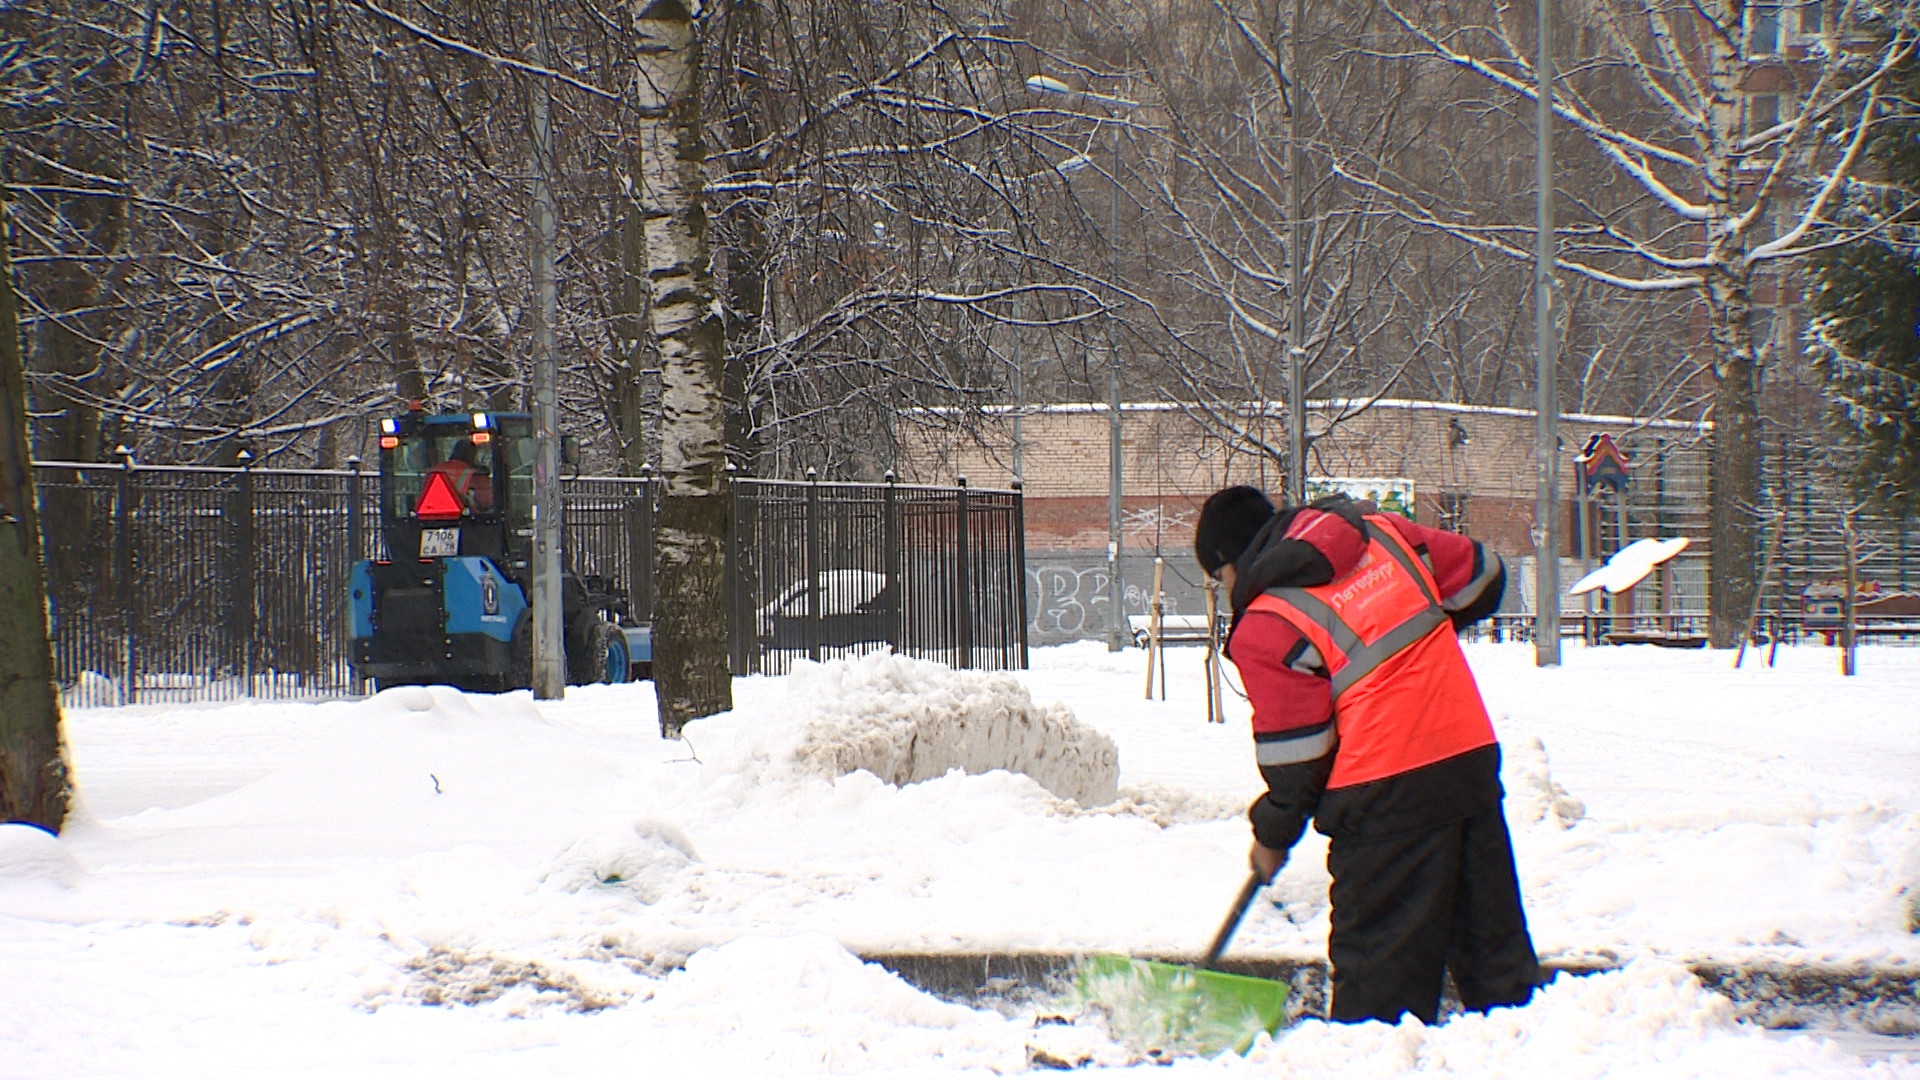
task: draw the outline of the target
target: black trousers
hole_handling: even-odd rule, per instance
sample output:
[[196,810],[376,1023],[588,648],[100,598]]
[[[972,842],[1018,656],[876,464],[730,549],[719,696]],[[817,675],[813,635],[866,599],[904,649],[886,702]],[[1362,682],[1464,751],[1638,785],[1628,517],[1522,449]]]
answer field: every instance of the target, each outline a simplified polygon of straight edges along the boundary
[[1329,953],[1333,971],[1331,1017],[1339,1021],[1381,1020],[1392,1023],[1408,1012],[1431,1025],[1437,1018],[1445,973],[1450,971],[1464,1007],[1476,1011],[1528,1002],[1537,979],[1538,963],[1525,922],[1510,838],[1499,802],[1469,818],[1365,841],[1332,839],[1328,856],[1332,903]]

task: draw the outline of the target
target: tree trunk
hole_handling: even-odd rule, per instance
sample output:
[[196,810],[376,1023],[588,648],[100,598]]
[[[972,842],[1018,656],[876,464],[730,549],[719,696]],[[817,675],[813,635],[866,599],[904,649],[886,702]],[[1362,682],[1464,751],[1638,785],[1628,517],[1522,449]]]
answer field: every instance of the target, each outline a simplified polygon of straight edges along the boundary
[[[1709,644],[1714,648],[1737,648],[1756,594],[1759,553],[1759,423],[1755,357],[1751,328],[1752,271],[1747,262],[1747,238],[1730,227],[1740,210],[1741,182],[1735,145],[1742,130],[1739,88],[1744,69],[1732,42],[1716,38],[1709,44],[1709,84],[1713,88],[1703,146],[1709,264],[1703,293],[1708,308],[1713,402],[1709,473]],[[1741,25],[1737,7],[1721,9],[1721,25]]]
[[1715,390],[1710,481],[1710,637],[1713,648],[1736,647],[1757,590],[1756,573],[1759,551],[1755,512],[1759,496],[1758,418],[1751,360],[1740,359],[1728,364],[1729,372],[1718,380]]
[[706,234],[699,92],[700,43],[695,23],[699,11],[677,0],[644,0],[637,16],[641,105],[641,202],[645,225],[651,327],[661,359],[661,475],[664,485],[655,538],[654,677],[662,735],[676,738],[685,722],[732,708],[725,581],[730,493],[725,488],[725,331],[716,306]]
[[53,680],[44,573],[26,426],[26,394],[11,272],[10,246],[0,247],[0,822],[23,821],[57,832],[65,821],[71,794],[58,699]]
[[1717,294],[1712,299],[1714,396],[1709,478],[1710,582],[1709,636],[1713,648],[1737,647],[1756,593],[1759,553],[1759,417],[1754,364],[1746,320],[1749,308],[1742,289],[1730,303]]

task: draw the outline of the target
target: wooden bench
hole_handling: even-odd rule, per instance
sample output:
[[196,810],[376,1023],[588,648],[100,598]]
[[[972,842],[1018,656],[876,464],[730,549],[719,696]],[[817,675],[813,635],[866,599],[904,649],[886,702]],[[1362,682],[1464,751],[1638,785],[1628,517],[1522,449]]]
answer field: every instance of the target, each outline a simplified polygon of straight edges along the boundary
[[1709,639],[1704,635],[1649,632],[1608,632],[1601,635],[1601,639],[1605,644],[1614,645],[1649,644],[1663,647],[1696,649],[1705,647]]
[[[1165,644],[1178,644],[1205,643],[1208,639],[1207,618],[1203,615],[1163,615],[1161,619],[1161,641]],[[1128,621],[1133,642],[1140,647],[1147,647],[1150,643],[1152,620],[1151,615],[1128,615]]]

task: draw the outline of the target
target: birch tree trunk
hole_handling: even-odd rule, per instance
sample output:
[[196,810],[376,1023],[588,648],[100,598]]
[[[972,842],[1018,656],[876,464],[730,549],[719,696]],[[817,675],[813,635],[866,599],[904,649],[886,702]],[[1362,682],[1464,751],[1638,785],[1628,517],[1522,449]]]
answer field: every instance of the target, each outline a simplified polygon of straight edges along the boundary
[[5,238],[4,220],[0,220],[0,822],[26,822],[57,832],[65,820],[71,793],[57,694],[54,687],[41,544],[27,436],[26,395],[11,269],[10,247]]
[[662,500],[655,526],[654,677],[662,735],[677,738],[685,722],[732,708],[725,592],[729,494],[725,487],[725,333],[715,300],[706,232],[699,90],[698,0],[643,0],[636,16],[641,124],[641,212],[644,216],[651,326],[661,359]]

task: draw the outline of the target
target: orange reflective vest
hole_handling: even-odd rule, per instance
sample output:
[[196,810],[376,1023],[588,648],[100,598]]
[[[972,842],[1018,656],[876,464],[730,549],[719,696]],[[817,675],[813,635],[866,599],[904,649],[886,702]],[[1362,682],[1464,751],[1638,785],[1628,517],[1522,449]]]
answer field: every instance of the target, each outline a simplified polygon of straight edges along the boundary
[[492,508],[492,488],[490,478],[475,465],[455,458],[447,458],[433,465],[428,473],[439,473],[447,478],[456,494],[466,506],[482,510]]
[[1493,728],[1447,613],[1442,608],[1433,574],[1385,517],[1367,515],[1369,547],[1352,570],[1324,586],[1272,588],[1254,600],[1247,610],[1272,612],[1287,620],[1320,652],[1331,678],[1337,748],[1329,790],[1392,777],[1495,742]]

